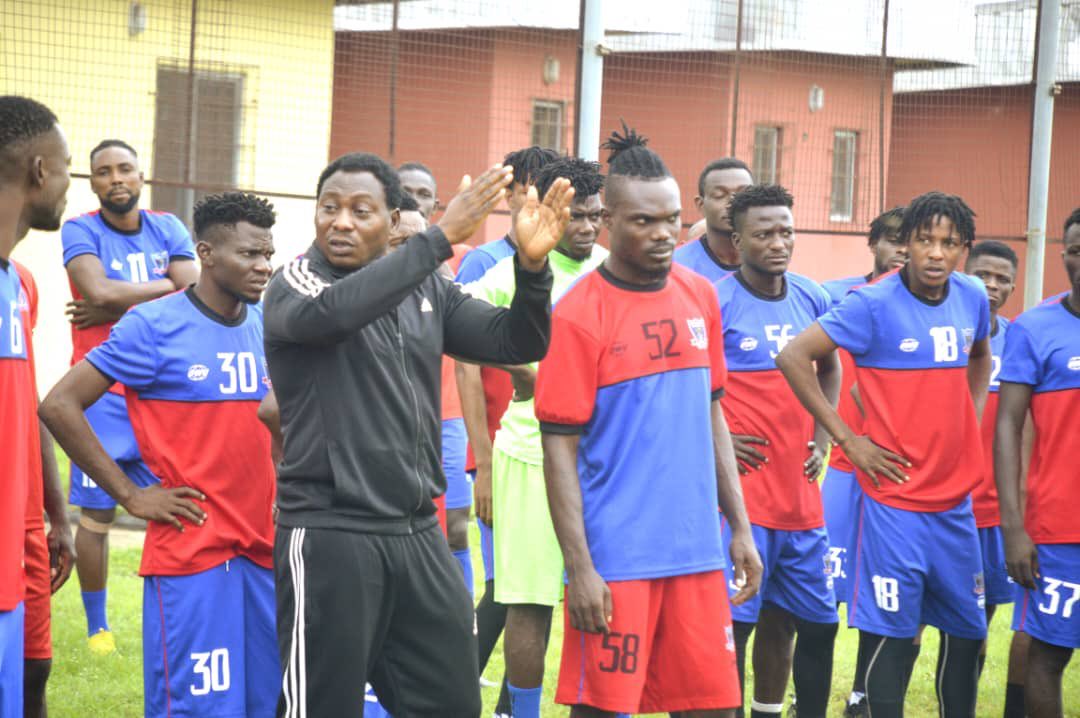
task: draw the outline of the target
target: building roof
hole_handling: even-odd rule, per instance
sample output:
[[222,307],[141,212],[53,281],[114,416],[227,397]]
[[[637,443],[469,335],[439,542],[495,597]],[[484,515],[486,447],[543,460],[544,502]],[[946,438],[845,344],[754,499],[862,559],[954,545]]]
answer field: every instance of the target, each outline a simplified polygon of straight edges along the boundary
[[[1033,79],[1038,6],[1038,0],[977,0],[973,9],[975,36],[975,59],[965,66],[945,69],[899,71],[894,74],[894,91],[899,93],[1027,84]],[[1058,55],[1059,59],[1057,82],[1080,82],[1080,0],[1062,0]]]

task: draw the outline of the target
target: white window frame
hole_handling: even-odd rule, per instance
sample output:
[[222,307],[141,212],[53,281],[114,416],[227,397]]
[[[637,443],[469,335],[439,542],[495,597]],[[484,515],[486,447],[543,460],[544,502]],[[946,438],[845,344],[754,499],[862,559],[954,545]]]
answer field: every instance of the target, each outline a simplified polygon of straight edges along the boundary
[[[566,125],[565,121],[566,103],[562,101],[538,99],[534,99],[532,103],[531,126],[531,144],[538,145],[561,153],[564,149],[563,145],[564,135]],[[558,120],[554,124],[554,144],[548,142],[544,134],[551,132],[552,123],[545,122],[543,127],[537,124],[537,110],[555,111]]]
[[[849,222],[853,221],[856,177],[856,162],[858,147],[858,132],[851,130],[834,130],[834,136],[830,193],[830,222]],[[838,191],[843,194],[838,197]],[[841,147],[846,144],[846,148]]]
[[754,140],[752,170],[755,182],[762,184],[777,184],[779,180],[779,157],[782,134],[782,128],[774,125],[755,125],[754,130]]

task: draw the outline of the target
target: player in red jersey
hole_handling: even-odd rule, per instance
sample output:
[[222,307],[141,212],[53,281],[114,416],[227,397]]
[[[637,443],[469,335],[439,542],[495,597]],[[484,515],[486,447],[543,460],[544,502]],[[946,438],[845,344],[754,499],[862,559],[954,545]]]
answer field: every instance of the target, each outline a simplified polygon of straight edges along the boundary
[[[1080,493],[1075,462],[1080,443],[1076,417],[1080,411],[1080,208],[1065,220],[1063,264],[1072,289],[1021,314],[1010,324],[999,379],[1001,383],[994,451],[994,464],[1008,572],[1018,585],[1012,628],[1030,634],[1025,681],[1026,713],[1033,718],[1060,718],[1063,714],[1062,675],[1080,641],[1080,525],[1074,516]],[[1021,505],[1022,431],[1030,410],[1036,438],[1028,470],[1026,507]]]
[[624,138],[613,134],[603,217],[610,236],[611,254],[598,269],[583,276],[555,305],[551,350],[540,368],[536,388],[536,414],[541,423],[548,502],[567,571],[564,642],[556,702],[572,705],[571,717],[604,716],[619,712],[684,712],[699,716],[730,716],[740,701],[717,503],[733,527],[730,552],[740,590],[732,602],[741,603],[756,594],[762,571],[743,501],[730,436],[719,400],[727,381],[716,291],[702,276],[671,263],[681,214],[678,185],[661,159],[644,146],[644,139],[628,129]]
[[[48,641],[48,589],[39,590],[41,576],[50,577],[57,588],[70,570],[71,546],[61,499],[57,508],[55,483],[45,486],[43,468],[51,465],[42,456],[53,449],[36,418],[37,399],[30,329],[35,314],[36,290],[29,276],[10,260],[12,251],[31,229],[53,231],[59,229],[69,183],[70,152],[55,115],[44,105],[25,97],[0,96],[0,398],[0,436],[4,440],[3,462],[0,466],[0,489],[4,498],[0,508],[0,715],[14,717],[24,715],[24,678],[33,697],[26,705],[34,716],[40,711],[50,664],[48,646],[43,656],[23,652],[27,626],[35,643]],[[47,541],[50,554],[42,567],[41,546],[43,523],[33,526],[34,520],[41,521],[43,495],[49,499],[51,531]],[[42,605],[47,609],[27,625],[24,616],[25,604]],[[29,542],[34,548],[24,574],[24,557]],[[24,656],[29,660],[24,675]]]

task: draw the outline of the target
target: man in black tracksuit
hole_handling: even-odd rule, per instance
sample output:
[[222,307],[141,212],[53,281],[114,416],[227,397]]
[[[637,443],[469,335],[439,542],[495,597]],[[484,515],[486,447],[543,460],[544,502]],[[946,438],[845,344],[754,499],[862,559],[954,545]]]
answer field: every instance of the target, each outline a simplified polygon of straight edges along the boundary
[[366,679],[393,716],[478,716],[480,707],[473,611],[460,569],[438,527],[433,499],[446,490],[439,449],[441,356],[444,352],[481,363],[522,364],[542,358],[548,342],[551,277],[545,258],[565,226],[572,191],[563,184],[540,203],[533,199],[518,228],[517,291],[510,309],[498,309],[467,296],[434,270],[451,255],[451,244],[467,240],[501,198],[513,175],[508,167],[489,170],[453,200],[438,225],[409,238],[392,254],[385,253],[401,189],[395,170],[374,155],[356,153],[334,160],[319,177],[315,244],[275,276],[265,294],[265,339],[268,366],[280,409],[284,448],[278,479],[278,526],[275,545],[279,647],[284,674],[278,716],[338,717],[362,715]]

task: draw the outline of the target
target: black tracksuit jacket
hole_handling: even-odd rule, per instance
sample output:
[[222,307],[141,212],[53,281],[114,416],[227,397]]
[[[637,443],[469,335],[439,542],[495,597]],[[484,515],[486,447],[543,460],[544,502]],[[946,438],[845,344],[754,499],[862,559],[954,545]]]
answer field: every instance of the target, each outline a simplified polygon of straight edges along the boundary
[[433,498],[445,492],[446,481],[441,464],[441,360],[443,352],[482,363],[521,364],[542,359],[549,341],[551,272],[531,273],[517,267],[515,296],[510,308],[497,308],[463,293],[458,286],[434,272],[452,254],[450,244],[437,226],[408,239],[398,250],[352,272],[333,267],[315,245],[273,277],[264,298],[265,347],[269,374],[279,403],[284,445],[278,480],[279,525],[290,527],[330,528],[384,534],[406,534],[429,526],[435,522]]

